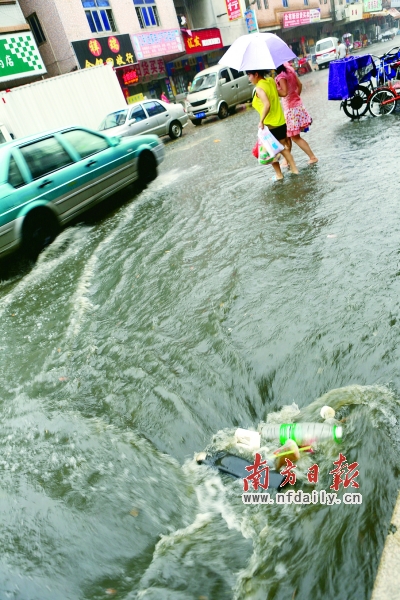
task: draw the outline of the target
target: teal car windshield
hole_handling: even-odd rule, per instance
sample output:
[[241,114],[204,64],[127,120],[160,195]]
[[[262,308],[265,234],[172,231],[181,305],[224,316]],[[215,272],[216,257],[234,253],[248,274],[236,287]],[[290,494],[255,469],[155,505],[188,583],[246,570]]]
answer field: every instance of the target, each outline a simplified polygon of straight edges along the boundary
[[101,124],[99,128],[100,131],[104,130],[123,125],[126,121],[128,114],[128,109],[124,109],[110,114],[105,117]]

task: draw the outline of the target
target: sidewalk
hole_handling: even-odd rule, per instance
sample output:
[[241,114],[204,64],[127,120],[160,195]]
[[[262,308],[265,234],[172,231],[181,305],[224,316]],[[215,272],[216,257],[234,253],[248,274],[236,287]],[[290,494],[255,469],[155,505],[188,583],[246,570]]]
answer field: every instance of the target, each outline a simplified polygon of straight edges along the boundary
[[399,493],[391,521],[389,531],[381,558],[375,583],[371,598],[371,600],[400,600],[400,493]]

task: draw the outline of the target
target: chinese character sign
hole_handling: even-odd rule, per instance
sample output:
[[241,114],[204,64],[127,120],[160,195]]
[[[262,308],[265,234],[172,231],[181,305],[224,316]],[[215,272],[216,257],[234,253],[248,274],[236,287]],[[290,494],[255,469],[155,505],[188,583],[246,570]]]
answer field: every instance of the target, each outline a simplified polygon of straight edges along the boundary
[[364,0],[364,12],[366,13],[370,12],[381,11],[382,9],[382,0]]
[[312,23],[320,21],[320,9],[309,9],[311,10],[306,10],[286,12],[283,15],[283,27],[286,28],[295,27]]
[[184,47],[180,30],[175,30],[153,31],[154,32],[136,34],[132,35],[132,40],[136,55],[139,60],[171,54],[179,53],[184,51]]
[[199,52],[203,50],[211,51],[222,48],[223,46],[221,35],[218,28],[209,28],[211,29],[197,30],[192,30],[190,36],[188,31],[183,33],[186,52],[189,54]]
[[46,73],[46,70],[32,34],[28,33],[8,34],[0,37],[0,82],[16,79],[29,76],[42,75]]
[[242,18],[242,14],[240,5],[239,0],[225,0],[227,9],[228,18],[230,21]]
[[153,59],[151,60],[140,61],[138,65],[135,65],[135,70],[139,78],[145,78],[143,77],[152,78],[150,77],[158,78],[158,76],[166,74],[165,62],[161,59]]
[[117,67],[132,64],[136,62],[130,37],[127,33],[122,35],[113,35],[108,37],[94,38],[87,40],[81,40],[72,43],[78,62],[81,68],[88,68],[106,63],[110,63],[113,67]]

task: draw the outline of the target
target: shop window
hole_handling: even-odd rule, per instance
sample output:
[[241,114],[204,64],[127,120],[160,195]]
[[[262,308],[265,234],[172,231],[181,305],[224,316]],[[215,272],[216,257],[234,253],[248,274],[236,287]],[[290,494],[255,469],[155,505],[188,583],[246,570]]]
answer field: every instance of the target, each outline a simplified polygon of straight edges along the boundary
[[133,0],[138,20],[141,28],[144,29],[150,27],[157,26],[161,25],[156,4],[155,0]]
[[34,13],[27,17],[27,21],[30,27],[36,42],[38,46],[46,42],[46,38],[43,31],[41,24],[38,18],[36,13]]
[[284,8],[288,8],[289,6],[288,0],[282,0],[282,3]]
[[264,8],[267,9],[269,8],[269,4],[268,0],[263,0],[264,4]]
[[108,31],[116,32],[116,26],[112,11],[109,7],[110,5],[109,0],[81,0],[82,4],[83,5],[89,26],[92,33],[100,33]]

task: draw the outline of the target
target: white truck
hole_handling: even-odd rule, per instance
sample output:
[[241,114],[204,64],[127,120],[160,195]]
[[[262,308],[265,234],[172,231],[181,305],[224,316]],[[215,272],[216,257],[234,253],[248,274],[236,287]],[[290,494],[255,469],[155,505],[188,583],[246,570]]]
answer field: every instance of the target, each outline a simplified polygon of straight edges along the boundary
[[105,115],[124,105],[126,101],[116,75],[111,65],[101,65],[94,67],[75,71],[55,77],[41,80],[34,83],[13,88],[8,91],[0,92],[0,143],[50,129],[72,125],[82,125],[93,129],[97,129]]

